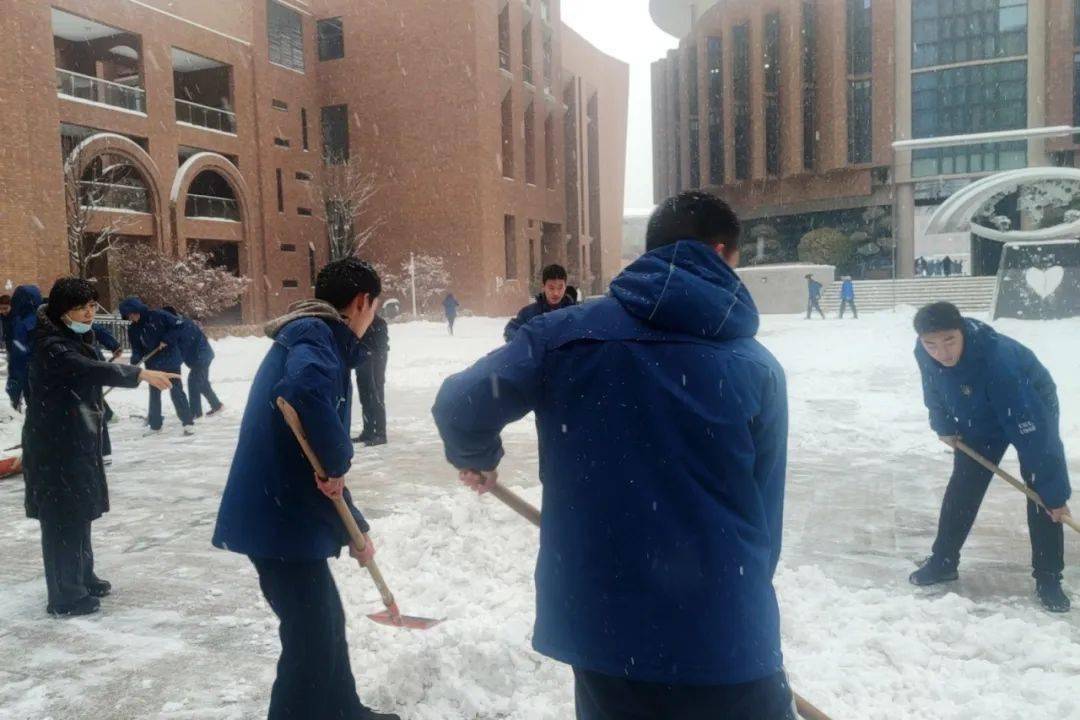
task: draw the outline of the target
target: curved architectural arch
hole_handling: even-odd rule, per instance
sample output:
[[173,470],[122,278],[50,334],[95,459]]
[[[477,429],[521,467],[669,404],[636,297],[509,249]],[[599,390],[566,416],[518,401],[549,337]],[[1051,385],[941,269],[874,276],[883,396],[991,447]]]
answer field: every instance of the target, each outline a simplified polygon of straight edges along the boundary
[[247,241],[251,226],[252,212],[247,185],[238,169],[224,156],[210,152],[201,152],[193,155],[180,166],[174,179],[170,193],[170,212],[173,219],[174,241],[179,249],[179,228],[185,217],[184,213],[191,184],[202,172],[209,170],[216,172],[229,184],[235,196],[240,214],[240,221],[244,227],[244,240]]

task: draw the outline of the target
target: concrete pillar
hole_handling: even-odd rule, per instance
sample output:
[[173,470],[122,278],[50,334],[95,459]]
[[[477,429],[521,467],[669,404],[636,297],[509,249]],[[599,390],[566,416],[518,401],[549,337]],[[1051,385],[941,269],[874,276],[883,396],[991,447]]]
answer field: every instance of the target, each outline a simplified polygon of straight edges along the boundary
[[[1027,105],[1028,127],[1033,128],[1045,127],[1047,116],[1046,108],[1047,82],[1046,74],[1047,62],[1046,52],[1047,44],[1047,0],[1028,0],[1028,26]],[[1045,139],[1029,139],[1028,144],[1028,167],[1039,167],[1049,165]]]
[[[914,205],[914,183],[911,173],[912,151],[894,151],[893,157],[894,206],[893,211],[893,232],[897,243],[895,272],[897,278],[910,278],[914,276],[915,240]],[[912,130],[912,93],[911,89],[912,51],[912,17],[911,0],[895,0],[895,61],[894,65],[895,107],[895,140],[911,140]]]

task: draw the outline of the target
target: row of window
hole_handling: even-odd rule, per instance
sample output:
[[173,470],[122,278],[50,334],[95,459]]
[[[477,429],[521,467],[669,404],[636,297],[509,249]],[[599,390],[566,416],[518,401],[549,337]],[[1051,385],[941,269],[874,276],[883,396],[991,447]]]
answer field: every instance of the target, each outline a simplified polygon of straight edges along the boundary
[[[304,38],[302,17],[299,12],[272,0],[267,0],[267,34],[270,62],[301,72],[305,71],[304,50]],[[345,56],[343,23],[340,17],[317,20],[316,29],[316,39],[319,61],[327,61],[341,59]]]
[[[542,51],[542,68],[545,90],[550,92],[553,79],[553,49],[554,37],[550,22],[550,4],[545,0],[541,1],[541,19],[543,23],[541,31]],[[509,2],[505,2],[498,16],[498,43],[499,68],[511,72],[511,35]],[[522,55],[522,75],[525,82],[534,84],[534,72],[533,25],[530,8],[525,8],[526,18],[521,33]]]
[[[502,173],[505,178],[515,178],[515,127],[512,92],[507,90],[501,104],[501,150]],[[536,184],[536,111],[534,102],[529,102],[524,112],[522,128],[525,141],[524,178],[527,184]],[[555,112],[547,112],[544,121],[545,186],[549,189],[554,189],[556,185],[555,144]]]

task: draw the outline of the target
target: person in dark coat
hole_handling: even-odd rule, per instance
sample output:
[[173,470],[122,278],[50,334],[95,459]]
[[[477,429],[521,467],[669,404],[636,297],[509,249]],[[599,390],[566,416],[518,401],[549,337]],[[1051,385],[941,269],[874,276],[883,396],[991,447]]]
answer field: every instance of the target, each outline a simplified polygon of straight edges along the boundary
[[[1037,593],[1046,609],[1065,613],[1071,605],[1061,586],[1064,563],[1064,535],[1061,520],[1070,513],[1066,504],[1071,494],[1066,457],[1059,429],[1059,403],[1053,379],[1031,350],[976,320],[962,317],[955,305],[943,302],[924,307],[916,314],[915,329],[919,337],[915,350],[931,427],[948,446],[955,448],[958,438],[994,464],[999,464],[1010,444],[1017,449],[1024,481],[1039,494],[1049,511],[1040,510],[1036,504],[1028,500],[1027,515]],[[909,579],[918,586],[956,580],[960,554],[993,475],[960,450],[954,450],[954,469],[944,496],[933,553]]]
[[567,272],[561,265],[553,264],[544,268],[542,272],[543,291],[536,298],[534,302],[521,309],[515,318],[511,319],[504,330],[504,340],[509,344],[519,329],[535,317],[557,310],[570,307],[576,304],[575,300],[567,294]]
[[449,333],[452,337],[454,333],[454,326],[460,305],[458,301],[452,293],[448,293],[444,299],[443,304],[445,315],[449,328]]
[[953,262],[950,256],[946,256],[942,262],[942,269],[944,276],[949,277],[952,275],[953,267]]
[[841,299],[841,303],[839,317],[843,320],[845,309],[850,305],[854,318],[858,319],[857,309],[855,302],[855,289],[851,276],[844,276],[842,283],[840,295]]
[[209,375],[210,367],[215,355],[204,331],[194,320],[178,313],[174,308],[162,308],[176,317],[179,322],[179,332],[178,339],[182,361],[189,367],[188,384],[188,396],[192,414],[195,419],[203,417],[202,398],[206,398],[209,404],[208,417],[220,413],[224,406],[212,388]]
[[102,456],[103,408],[102,386],[135,387],[140,381],[166,388],[170,382],[169,374],[101,361],[91,332],[97,293],[87,281],[76,278],[63,278],[52,287],[49,304],[40,308],[35,331],[35,347],[28,372],[26,421],[22,432],[26,516],[40,521],[44,565],[48,595],[47,612],[56,615],[81,615],[97,611],[100,597],[108,594],[112,586],[95,574],[90,524],[110,509]]
[[10,358],[14,318],[12,311],[12,299],[10,295],[5,294],[0,296],[0,332],[6,353]]
[[811,319],[812,311],[816,310],[824,320],[826,318],[820,305],[820,301],[823,287],[821,283],[815,280],[812,274],[808,274],[804,277],[807,281],[808,293],[808,302],[806,319]]
[[40,289],[34,285],[24,285],[16,288],[12,300],[12,313],[14,317],[12,324],[12,344],[9,356],[9,373],[6,389],[12,404],[16,410],[21,411],[25,394],[30,359],[33,349],[34,329],[36,325],[36,314],[43,301]]
[[356,368],[357,388],[362,410],[363,426],[361,434],[355,438],[354,442],[362,443],[367,446],[379,446],[387,443],[387,414],[385,400],[386,369],[390,347],[388,325],[384,319],[377,315],[360,341],[365,355],[365,360]]
[[511,342],[443,383],[432,411],[449,460],[465,483],[483,492],[493,486],[503,454],[501,429],[534,411],[539,439],[543,512],[536,574],[537,612],[532,645],[538,652],[574,667],[578,719],[630,718],[645,720],[793,720],[791,695],[782,667],[779,609],[772,582],[781,549],[788,418],[784,371],[755,337],[760,321],[753,299],[732,268],[738,264],[739,219],[723,200],[704,192],[688,192],[661,204],[648,223],[647,252],[612,282],[609,296],[563,312],[546,314],[521,328]]
[[[370,539],[362,553],[352,545],[329,497],[343,496],[366,537],[369,527],[343,484],[355,453],[349,435],[352,390],[350,376],[363,352],[359,340],[375,317],[381,285],[375,269],[353,257],[327,264],[316,279],[316,299],[294,303],[288,314],[268,324],[265,331],[274,341],[255,376],[241,424],[238,442],[219,511],[212,542],[216,547],[247,555],[256,569],[263,594],[280,621],[281,654],[270,700],[269,719],[352,720],[399,720],[398,715],[377,713],[361,705],[350,666],[343,608],[327,560],[349,544],[351,554],[366,563],[375,553]],[[331,478],[317,478],[275,403],[280,396],[296,409],[314,451]]]
[[[119,303],[119,314],[131,323],[129,327],[129,338],[132,349],[130,363],[136,366],[145,361],[147,368],[168,372],[180,376],[182,360],[180,348],[180,336],[181,326],[177,316],[162,310],[152,310],[137,297],[128,297]],[[170,395],[177,415],[183,426],[185,435],[194,434],[194,421],[188,399],[184,392],[182,380],[177,378],[170,389]],[[151,385],[149,401],[148,422],[151,433],[159,432],[163,425],[161,405],[161,390]]]

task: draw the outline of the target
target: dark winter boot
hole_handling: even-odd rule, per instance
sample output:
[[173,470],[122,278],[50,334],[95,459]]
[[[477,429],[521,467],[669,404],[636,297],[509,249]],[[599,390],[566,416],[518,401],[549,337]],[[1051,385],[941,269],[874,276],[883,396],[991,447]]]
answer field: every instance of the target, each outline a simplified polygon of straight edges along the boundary
[[1060,613],[1068,612],[1071,607],[1071,601],[1062,589],[1060,578],[1055,575],[1036,575],[1036,589],[1040,600],[1044,607],[1051,612]]
[[384,445],[388,442],[386,436],[370,436],[369,438],[363,441],[363,444],[368,447],[374,447]]
[[909,581],[915,586],[927,586],[958,580],[958,573],[955,565],[943,561],[931,555],[922,564],[919,569],[909,576]]
[[57,616],[79,616],[88,615],[97,612],[100,607],[100,602],[96,597],[87,596],[69,605],[61,606],[47,606],[47,611],[50,615]]
[[401,720],[399,715],[391,713],[383,713],[375,711],[369,708],[364,708],[357,720]]
[[99,578],[95,578],[87,583],[86,586],[90,596],[97,598],[107,597],[111,591],[111,583],[108,582]]

